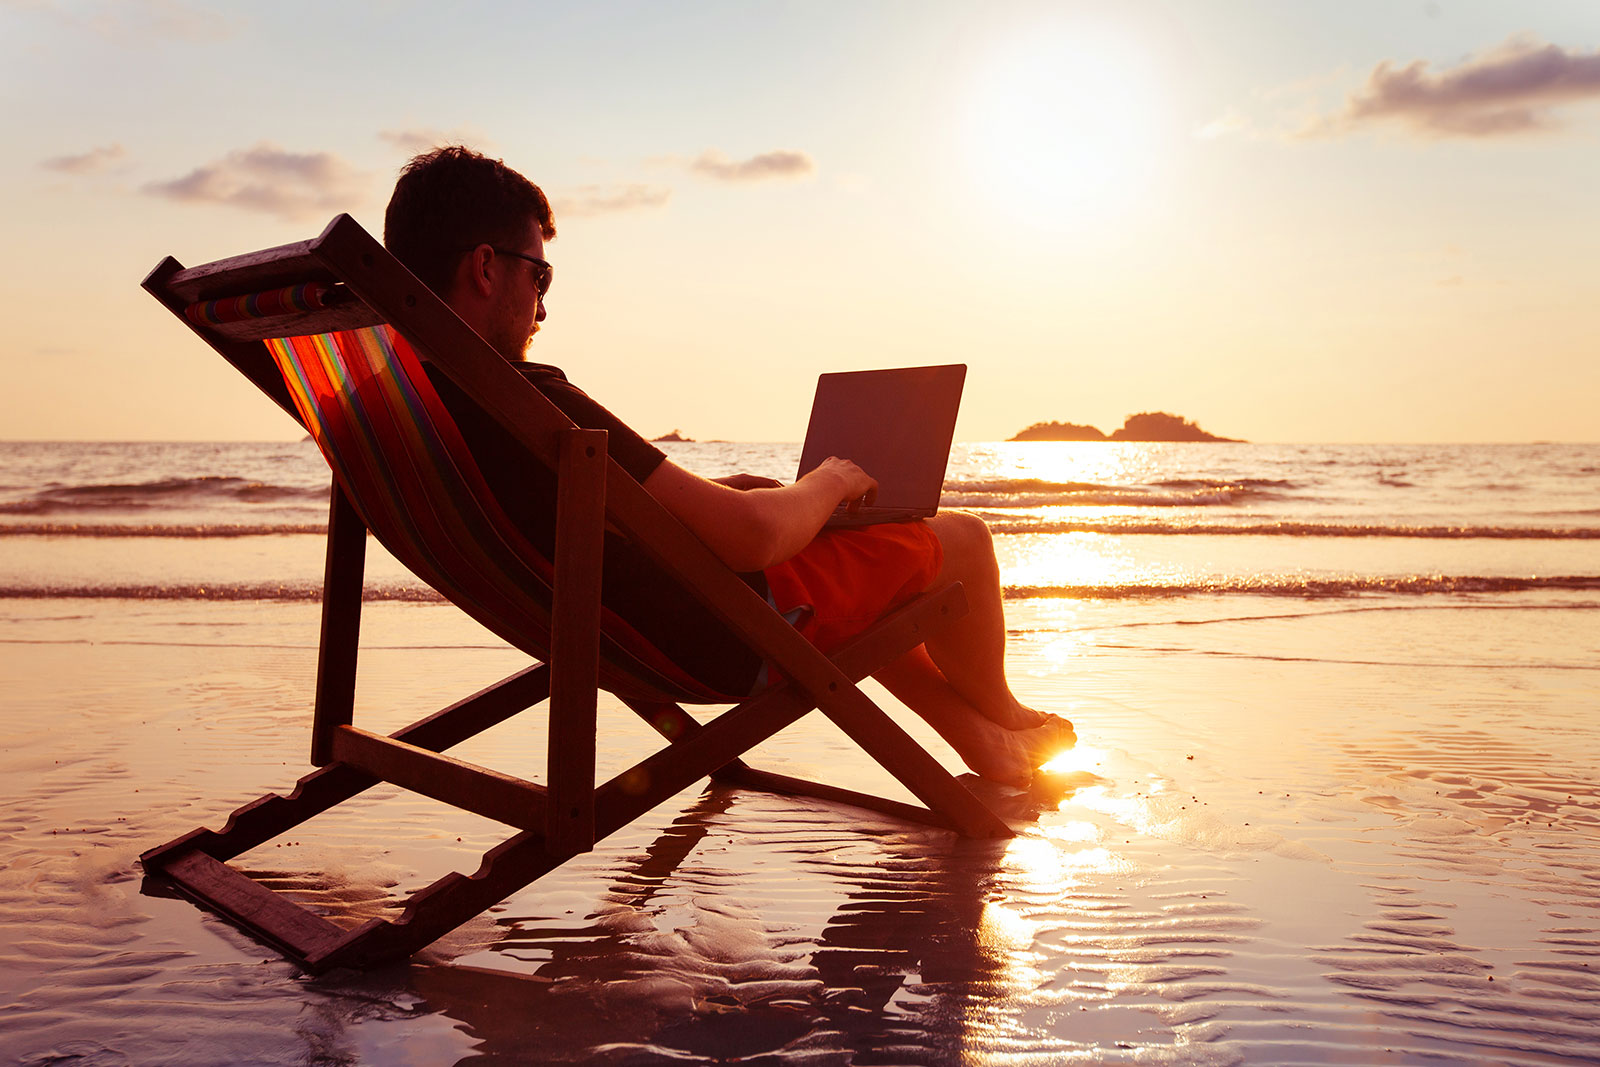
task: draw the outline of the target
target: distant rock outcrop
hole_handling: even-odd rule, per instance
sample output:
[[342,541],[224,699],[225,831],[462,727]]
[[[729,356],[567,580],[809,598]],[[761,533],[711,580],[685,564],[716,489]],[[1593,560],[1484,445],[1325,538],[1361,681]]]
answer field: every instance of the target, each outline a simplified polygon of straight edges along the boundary
[[1110,435],[1111,440],[1170,442],[1228,442],[1238,440],[1210,434],[1191,421],[1166,412],[1148,412],[1127,416],[1123,427]]
[[1104,440],[1138,442],[1235,442],[1240,439],[1217,436],[1205,431],[1192,421],[1166,412],[1145,412],[1128,416],[1121,428],[1107,435],[1092,426],[1069,423],[1051,422],[1035,423],[1009,439],[1013,441],[1099,441]]
[[654,442],[665,442],[694,443],[694,439],[687,437],[681,435],[678,429],[674,428],[671,432],[653,439]]
[[1096,427],[1071,423],[1050,421],[1033,424],[1009,439],[1013,441],[1102,441],[1107,439],[1105,434]]

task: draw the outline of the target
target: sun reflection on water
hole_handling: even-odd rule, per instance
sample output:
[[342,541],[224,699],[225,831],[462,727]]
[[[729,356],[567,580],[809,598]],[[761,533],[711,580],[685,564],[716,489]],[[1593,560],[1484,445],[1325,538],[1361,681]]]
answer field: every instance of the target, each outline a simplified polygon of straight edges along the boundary
[[1096,772],[1103,769],[1108,755],[1103,749],[1080,743],[1071,749],[1059,754],[1040,766],[1040,770],[1048,774],[1063,775],[1085,772]]
[[[1251,509],[1231,506],[1236,487],[1214,484],[1216,472],[1175,462],[1168,445],[1108,442],[1087,443],[1027,442],[968,446],[946,483],[944,506],[970,508],[983,517],[995,534],[1004,585],[1014,596],[1092,596],[1100,589],[1114,595],[1136,588],[1204,585],[1215,577],[1216,563],[1191,552],[1176,551],[1160,533],[1245,520]],[[1224,556],[1230,572],[1251,564]],[[1123,535],[1124,527],[1140,536]]]
[[1019,891],[1044,893],[1053,899],[1061,891],[1068,890],[1081,883],[1087,875],[1119,873],[1130,868],[1127,859],[1113,850],[1092,842],[1083,842],[1090,847],[1072,848],[1072,843],[1048,836],[1019,838],[1007,852],[1007,869],[1015,877],[1015,886]]
[[1029,477],[1060,484],[1077,483],[1128,484],[1146,481],[1151,472],[1159,469],[1163,446],[1149,443],[1087,442],[998,442],[970,445],[966,454],[968,465],[985,475],[997,477]]
[[1041,827],[1041,831],[1045,837],[1059,842],[1074,843],[1085,843],[1099,841],[1100,831],[1092,822],[1079,820],[1053,826],[1047,825]]
[[1002,556],[1003,582],[1009,588],[1077,587],[1092,588],[1133,584],[1143,577],[1143,565],[1120,540],[1097,533],[1070,533],[1066,534],[1014,534],[996,547]]
[[1145,835],[1162,836],[1176,821],[1173,813],[1165,810],[1171,805],[1158,803],[1158,796],[1164,792],[1161,782],[1152,782],[1147,791],[1133,794],[1117,793],[1106,785],[1093,785],[1077,791],[1071,801],[1089,810],[1112,818],[1124,826]]

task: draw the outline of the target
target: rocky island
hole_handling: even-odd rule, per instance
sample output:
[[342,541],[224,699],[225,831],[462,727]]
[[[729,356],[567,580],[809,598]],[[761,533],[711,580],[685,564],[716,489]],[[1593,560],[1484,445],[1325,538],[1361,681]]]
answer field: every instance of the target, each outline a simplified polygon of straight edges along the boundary
[[687,437],[681,435],[678,429],[674,428],[671,432],[652,439],[653,442],[663,442],[694,443],[694,439]]
[[1166,412],[1146,412],[1128,416],[1122,427],[1107,435],[1094,426],[1054,421],[1032,424],[1008,440],[1014,441],[1119,441],[1142,442],[1236,442],[1240,439],[1217,436],[1205,431],[1192,421]]

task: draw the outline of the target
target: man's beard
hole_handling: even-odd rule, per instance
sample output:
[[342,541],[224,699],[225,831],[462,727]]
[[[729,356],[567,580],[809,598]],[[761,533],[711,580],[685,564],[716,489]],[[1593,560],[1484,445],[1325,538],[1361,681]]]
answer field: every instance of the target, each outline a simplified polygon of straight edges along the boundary
[[[532,340],[532,333],[521,337],[521,331],[515,331],[507,329],[502,335],[490,339],[492,347],[507,360],[514,362],[525,360],[527,352]],[[537,324],[533,331],[537,332]]]

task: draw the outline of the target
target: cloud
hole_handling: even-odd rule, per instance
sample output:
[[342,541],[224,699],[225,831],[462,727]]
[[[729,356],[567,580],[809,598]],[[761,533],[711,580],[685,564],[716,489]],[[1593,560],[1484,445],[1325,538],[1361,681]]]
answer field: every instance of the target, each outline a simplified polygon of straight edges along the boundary
[[1250,133],[1252,128],[1250,121],[1238,111],[1229,110],[1217,118],[1195,129],[1192,135],[1199,139],[1210,140]]
[[213,43],[233,38],[241,32],[245,24],[243,18],[218,12],[211,5],[182,3],[175,0],[141,0],[129,5],[118,4],[120,18],[103,31],[114,36],[131,26],[158,40],[180,39],[201,43]]
[[180,178],[146,184],[142,190],[148,194],[187,203],[213,203],[272,214],[288,219],[300,219],[332,210],[346,210],[365,197],[369,175],[355,169],[340,158],[328,153],[292,153],[265,141],[251,148],[231,152],[216,162],[200,167]]
[[201,43],[213,43],[237,36],[245,24],[243,17],[221,13],[204,4],[186,3],[181,0],[90,0],[71,4],[46,0],[4,0],[4,6],[47,16],[75,30],[84,30],[119,41],[137,40],[142,43],[178,40]]
[[776,150],[756,155],[741,161],[732,161],[716,150],[708,150],[688,165],[691,172],[718,180],[739,182],[797,178],[807,176],[816,170],[815,163],[807,153],[793,150]]
[[119,142],[108,146],[98,146],[80,154],[57,156],[42,161],[40,166],[46,169],[76,175],[89,175],[103,173],[114,168],[126,158],[127,152]]
[[557,217],[589,217],[663,207],[673,194],[671,189],[641,184],[628,184],[606,187],[595,185],[583,186],[553,198],[552,209]]
[[1399,66],[1386,60],[1374,69],[1364,85],[1349,97],[1344,109],[1306,132],[1315,135],[1339,134],[1377,123],[1397,123],[1419,135],[1436,138],[1490,138],[1548,131],[1561,125],[1554,112],[1560,106],[1600,97],[1600,52],[1571,51],[1521,36],[1452,67],[1434,70],[1423,60]]
[[492,144],[487,137],[475,129],[463,127],[445,131],[435,127],[418,127],[414,128],[384,130],[379,132],[379,137],[410,157],[429,151],[434,148],[449,145],[464,145],[471,146],[481,151]]

